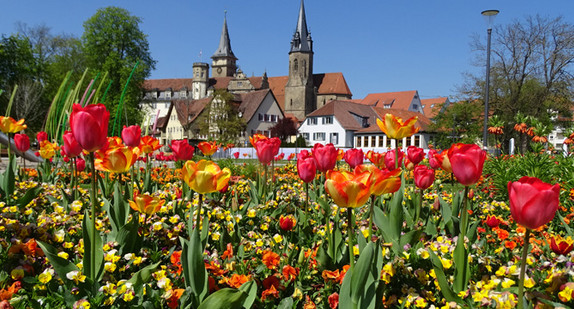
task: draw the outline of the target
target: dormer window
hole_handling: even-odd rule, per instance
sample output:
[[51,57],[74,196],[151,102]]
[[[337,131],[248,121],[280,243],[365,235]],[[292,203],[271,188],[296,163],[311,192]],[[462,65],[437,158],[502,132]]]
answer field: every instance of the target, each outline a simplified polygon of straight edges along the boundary
[[170,99],[171,97],[171,91],[166,91],[165,94],[165,98]]
[[363,128],[367,128],[369,125],[369,120],[368,122],[369,118],[367,117],[363,117],[362,120],[362,126]]
[[386,109],[390,109],[392,105],[393,104],[384,104],[383,108],[384,107]]

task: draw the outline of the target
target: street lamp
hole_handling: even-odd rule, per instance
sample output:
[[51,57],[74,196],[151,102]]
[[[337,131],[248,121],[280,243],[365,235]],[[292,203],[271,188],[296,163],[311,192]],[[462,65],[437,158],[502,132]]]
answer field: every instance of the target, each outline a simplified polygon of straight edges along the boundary
[[488,139],[488,134],[487,130],[488,126],[488,105],[489,101],[490,67],[490,59],[491,41],[492,25],[496,16],[499,12],[499,10],[486,10],[480,13],[484,16],[487,23],[487,49],[486,72],[485,99],[484,125],[483,132],[483,141],[484,149],[487,150],[488,144],[487,137]]

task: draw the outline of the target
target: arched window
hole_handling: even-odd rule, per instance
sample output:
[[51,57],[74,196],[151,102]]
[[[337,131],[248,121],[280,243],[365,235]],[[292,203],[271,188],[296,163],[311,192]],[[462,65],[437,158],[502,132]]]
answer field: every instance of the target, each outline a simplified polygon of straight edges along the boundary
[[293,64],[294,68],[294,72],[297,72],[298,70],[298,61],[296,58],[294,61],[294,66]]
[[304,76],[307,76],[307,67],[306,60],[303,60],[302,67]]

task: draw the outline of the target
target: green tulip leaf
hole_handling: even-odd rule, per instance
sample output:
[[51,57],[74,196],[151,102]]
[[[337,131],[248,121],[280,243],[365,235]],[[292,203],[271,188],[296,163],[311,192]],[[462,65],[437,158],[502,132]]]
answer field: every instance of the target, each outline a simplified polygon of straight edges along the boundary
[[224,288],[212,294],[205,299],[201,304],[198,309],[211,309],[215,308],[222,309],[234,309],[243,307],[243,305],[248,296],[247,293],[239,289],[228,288]]

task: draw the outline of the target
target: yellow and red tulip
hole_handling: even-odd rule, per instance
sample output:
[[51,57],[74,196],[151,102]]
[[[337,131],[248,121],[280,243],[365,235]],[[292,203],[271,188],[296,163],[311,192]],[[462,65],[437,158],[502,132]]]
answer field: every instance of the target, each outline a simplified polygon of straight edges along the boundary
[[414,126],[419,118],[416,116],[410,118],[404,122],[401,118],[395,116],[389,113],[386,113],[382,120],[377,118],[377,124],[382,131],[390,138],[397,139],[401,139],[405,137],[409,137],[418,132],[419,128]]
[[401,173],[401,169],[395,169],[391,171],[387,170],[379,170],[376,166],[368,164],[370,165],[360,165],[355,168],[355,173],[367,172],[371,174],[370,178],[371,182],[370,194],[378,196],[389,193],[393,193],[399,190],[401,185],[401,179],[400,177]]
[[564,238],[558,235],[554,235],[553,237],[552,235],[550,242],[550,246],[553,252],[560,255],[566,255],[571,252],[574,248],[574,240],[569,236]]
[[21,119],[17,121],[11,117],[0,116],[0,130],[4,133],[17,133],[27,128],[27,124],[24,124],[25,119]]
[[365,204],[371,194],[371,174],[367,171],[363,172],[356,168],[354,172],[327,170],[326,177],[325,188],[327,193],[331,196],[336,204],[340,207],[358,208]]
[[56,152],[60,149],[59,148],[56,143],[51,143],[50,141],[46,140],[41,143],[40,144],[40,148],[39,152],[41,157],[45,159],[49,159],[55,156]]
[[231,174],[230,170],[227,168],[222,169],[215,163],[211,161],[201,160],[199,162],[187,161],[182,168],[182,178],[189,186],[193,190],[200,194],[204,194],[221,190],[228,184]]
[[104,152],[99,152],[97,157],[95,161],[95,165],[96,169],[102,171],[118,173],[122,173],[127,172],[136,161],[139,155],[139,149],[126,146],[122,147],[115,147],[106,149]]
[[139,212],[144,213],[150,216],[159,211],[165,202],[165,200],[158,198],[160,197],[150,195],[149,193],[140,194],[138,191],[134,192],[133,200],[129,200],[130,207],[134,210]]
[[141,139],[139,147],[142,153],[149,154],[154,152],[154,151],[159,149],[162,145],[160,144],[158,139],[148,135],[149,136],[145,136],[141,137]]
[[219,147],[215,141],[208,142],[204,141],[202,142],[200,142],[197,146],[205,156],[211,156],[217,151]]

